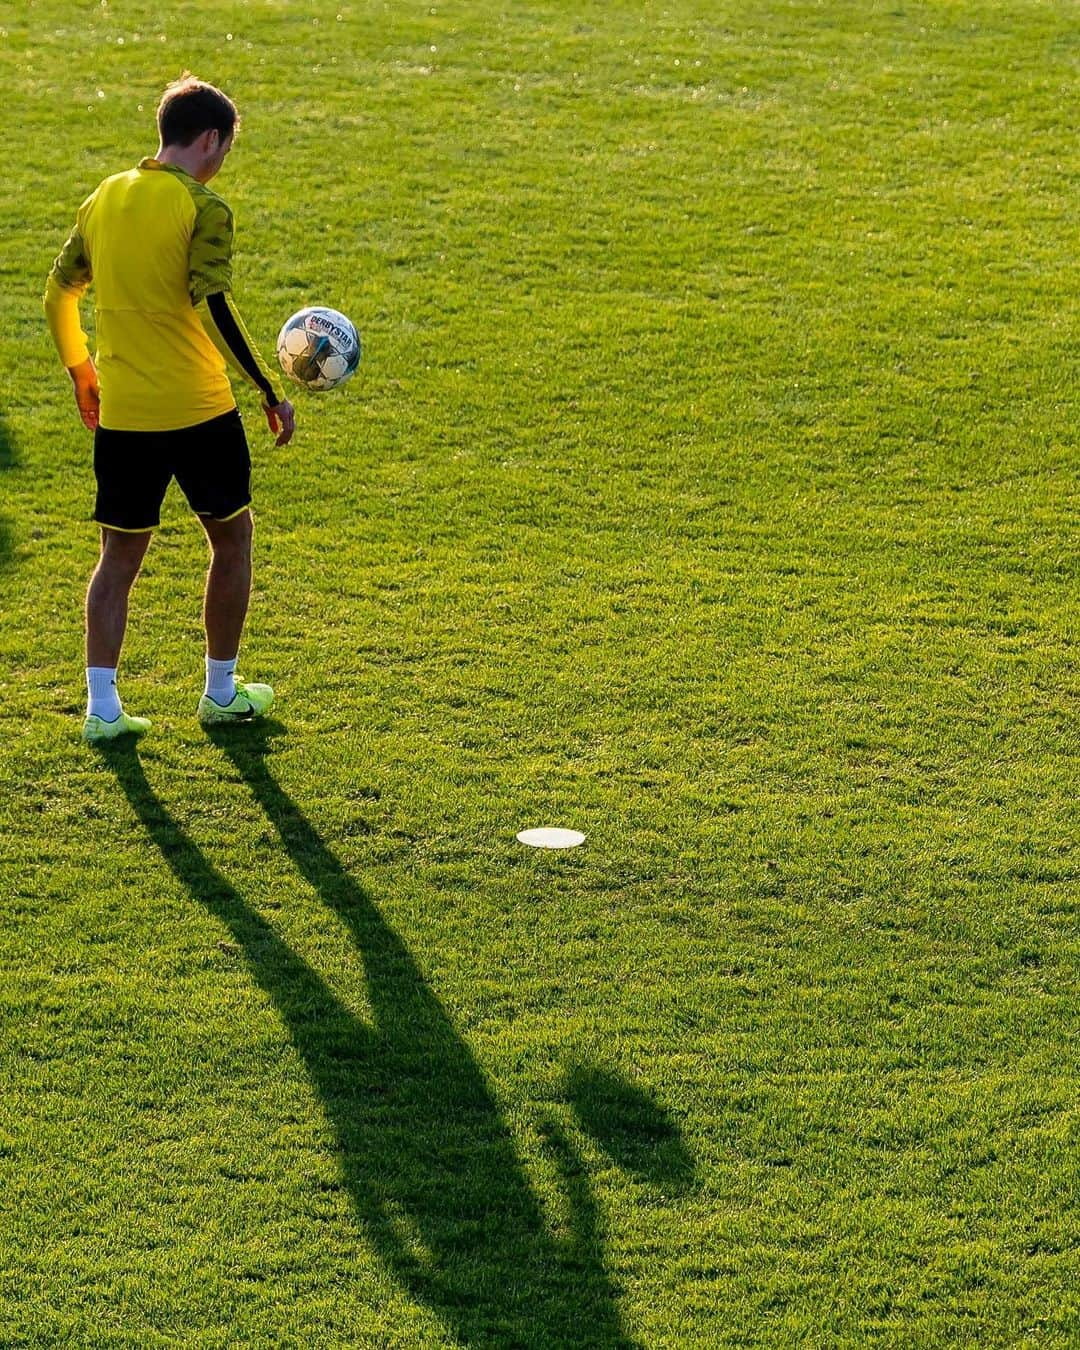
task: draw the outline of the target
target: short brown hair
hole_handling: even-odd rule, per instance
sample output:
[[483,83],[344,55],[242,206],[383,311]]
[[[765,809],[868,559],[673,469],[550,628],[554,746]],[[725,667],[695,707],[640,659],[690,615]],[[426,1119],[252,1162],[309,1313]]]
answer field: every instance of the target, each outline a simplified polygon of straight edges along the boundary
[[208,130],[217,130],[223,142],[232,134],[239,120],[237,110],[231,99],[216,87],[198,79],[189,72],[185,72],[179,79],[171,83],[164,91],[157,108],[157,123],[162,145],[188,146],[199,136]]

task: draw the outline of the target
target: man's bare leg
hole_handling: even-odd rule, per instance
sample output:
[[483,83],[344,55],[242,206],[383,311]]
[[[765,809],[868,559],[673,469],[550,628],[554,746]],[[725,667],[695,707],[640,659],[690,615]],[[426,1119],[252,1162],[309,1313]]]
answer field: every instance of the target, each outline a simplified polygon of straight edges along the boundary
[[89,585],[86,600],[86,667],[117,668],[127,623],[129,595],[150,543],[152,532],[127,533],[102,527],[101,556]]
[[250,597],[253,524],[250,511],[246,510],[230,520],[218,521],[201,516],[213,552],[207,582],[204,611],[207,642],[207,675],[205,691],[199,705],[199,717],[205,726],[263,716],[274,700],[274,690],[268,685],[235,682],[236,661]]
[[103,527],[101,535],[101,554],[87,591],[85,614],[88,705],[83,731],[84,739],[94,742],[112,739],[119,735],[142,734],[151,724],[145,719],[133,718],[124,713],[117,689],[116,676],[127,623],[129,595],[150,542],[152,531],[126,532]]
[[246,510],[228,521],[218,521],[206,516],[199,517],[207,534],[212,553],[205,591],[204,612],[208,657],[216,661],[230,661],[237,657],[249,603],[251,580],[251,558],[253,523],[250,510]]

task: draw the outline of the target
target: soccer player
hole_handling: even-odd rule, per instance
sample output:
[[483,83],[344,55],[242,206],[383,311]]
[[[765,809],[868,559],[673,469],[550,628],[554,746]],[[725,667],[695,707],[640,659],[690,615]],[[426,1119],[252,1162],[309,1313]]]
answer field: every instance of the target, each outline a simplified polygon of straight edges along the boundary
[[[266,712],[275,696],[270,686],[236,681],[236,660],[250,595],[252,530],[249,450],[226,369],[227,365],[255,386],[279,447],[294,435],[294,411],[252,342],[231,295],[232,212],[208,186],[231,149],[238,121],[236,106],[218,89],[187,74],[164,90],[157,112],[160,148],[135,168],[106,178],[78,209],[76,224],[48,276],[43,304],[52,336],[73,383],[75,401],[84,425],[94,433],[95,520],[101,527],[101,554],[86,599],[87,712],[82,735],[90,743],[149,729],[149,721],[124,713],[115,684],[131,589],[159,519],[160,506],[173,475],[205,529],[212,555],[205,590],[206,686],[197,711],[203,725],[251,719]],[[79,316],[78,302],[92,281],[96,290],[97,363],[91,358]]]

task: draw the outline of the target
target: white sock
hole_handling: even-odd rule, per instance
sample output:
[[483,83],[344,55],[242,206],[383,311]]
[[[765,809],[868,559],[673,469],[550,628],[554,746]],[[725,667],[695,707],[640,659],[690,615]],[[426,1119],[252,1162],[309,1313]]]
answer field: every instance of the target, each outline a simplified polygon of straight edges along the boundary
[[122,710],[116,687],[117,668],[87,667],[86,674],[88,697],[87,715],[99,717],[105,721],[112,722],[118,718]]
[[227,660],[216,660],[206,656],[206,681],[205,694],[221,706],[227,706],[235,696],[235,671],[237,663],[237,657]]

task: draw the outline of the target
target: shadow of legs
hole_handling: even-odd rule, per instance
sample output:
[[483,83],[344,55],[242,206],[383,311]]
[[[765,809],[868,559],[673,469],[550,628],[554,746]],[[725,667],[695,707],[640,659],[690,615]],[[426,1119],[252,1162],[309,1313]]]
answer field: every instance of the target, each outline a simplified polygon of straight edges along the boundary
[[574,1239],[572,1261],[548,1232],[514,1144],[479,1068],[406,949],[370,897],[343,868],[265,766],[268,727],[255,725],[212,736],[237,767],[272,823],[296,868],[350,928],[363,962],[374,1021],[361,1022],[213,866],[153,792],[133,745],[101,750],[142,824],[187,892],[227,926],[261,988],[270,996],[303,1060],[338,1139],[343,1176],[368,1239],[414,1297],[428,1305],[456,1337],[468,1344],[511,1346],[627,1346],[591,1227]]

